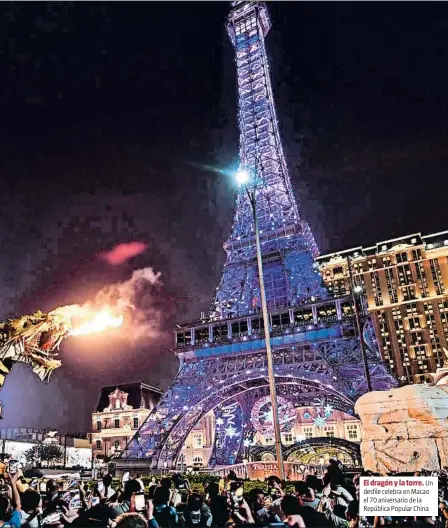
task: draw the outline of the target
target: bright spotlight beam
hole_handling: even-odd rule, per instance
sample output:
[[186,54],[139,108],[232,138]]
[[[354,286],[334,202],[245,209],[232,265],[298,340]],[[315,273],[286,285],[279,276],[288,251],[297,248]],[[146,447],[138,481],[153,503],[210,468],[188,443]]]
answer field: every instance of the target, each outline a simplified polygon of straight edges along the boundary
[[242,169],[241,169],[236,172],[235,176],[236,182],[237,180],[238,185],[244,185],[249,182],[250,176],[249,174],[246,170]]

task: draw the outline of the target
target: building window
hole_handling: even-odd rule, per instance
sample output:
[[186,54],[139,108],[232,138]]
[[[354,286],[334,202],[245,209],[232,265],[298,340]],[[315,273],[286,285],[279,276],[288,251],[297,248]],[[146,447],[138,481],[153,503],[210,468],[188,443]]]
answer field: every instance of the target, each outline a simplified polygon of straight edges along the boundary
[[397,291],[396,286],[395,280],[392,269],[386,267],[385,272],[386,282],[389,296],[391,304],[392,303],[397,303],[398,301]]
[[430,266],[432,278],[433,280],[437,295],[441,295],[444,293],[445,289],[438,261],[437,259],[431,259],[430,262]]
[[101,420],[97,420],[97,426],[96,428],[98,432],[99,430],[99,433],[102,429],[102,424]]
[[357,440],[359,439],[358,434],[358,426],[355,424],[348,424],[346,427],[349,441],[350,440]]
[[133,428],[136,429],[139,427],[138,417],[134,417],[133,420]]
[[203,438],[203,434],[201,433],[194,433],[193,436],[193,448],[200,448],[204,447]]
[[294,441],[292,433],[285,433],[283,436],[283,440],[285,444],[292,444]]
[[115,418],[114,421],[114,427],[116,428],[120,428],[120,422],[119,418]]
[[421,250],[419,249],[412,251],[412,256],[413,260],[418,260],[422,258]]
[[96,449],[101,449],[101,440],[96,440]]
[[373,293],[376,306],[382,306],[383,304],[382,293],[380,279],[378,272],[373,272],[371,276]]
[[201,456],[197,456],[193,458],[193,466],[195,467],[199,467],[203,466],[203,458]]
[[304,427],[303,429],[303,433],[305,437],[305,439],[308,439],[313,437],[313,428],[311,427]]
[[406,301],[411,300],[416,298],[415,290],[415,286],[407,286],[402,288],[403,300]]
[[419,284],[422,297],[427,297],[429,294],[427,277],[425,272],[423,263],[421,262],[417,262],[415,266],[417,277]]
[[334,438],[335,436],[334,427],[332,426],[325,426],[324,428],[325,436],[329,438]]

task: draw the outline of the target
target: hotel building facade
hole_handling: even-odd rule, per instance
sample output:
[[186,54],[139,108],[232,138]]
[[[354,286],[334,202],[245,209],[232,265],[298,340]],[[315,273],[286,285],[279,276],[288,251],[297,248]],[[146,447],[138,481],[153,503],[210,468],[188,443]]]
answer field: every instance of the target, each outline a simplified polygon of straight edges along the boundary
[[353,276],[354,283],[363,289],[362,302],[371,314],[381,354],[395,376],[405,383],[423,383],[432,381],[431,374],[446,361],[444,350],[448,350],[448,231],[425,236],[415,234],[382,242],[370,247],[358,247],[318,257],[317,262],[326,287],[336,298],[350,293],[350,266]]

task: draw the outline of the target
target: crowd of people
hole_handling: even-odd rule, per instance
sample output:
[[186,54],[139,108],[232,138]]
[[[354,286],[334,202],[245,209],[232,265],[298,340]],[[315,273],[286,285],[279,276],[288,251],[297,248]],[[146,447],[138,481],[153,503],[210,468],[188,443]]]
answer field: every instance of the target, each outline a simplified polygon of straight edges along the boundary
[[439,475],[439,517],[376,517],[368,518],[359,516],[359,481],[361,474],[348,478],[336,460],[330,462],[323,476],[311,472],[304,480],[288,484],[288,490],[276,476],[272,476],[246,494],[243,483],[232,473],[218,482],[210,480],[202,494],[193,491],[188,480],[177,473],[157,480],[154,476],[146,487],[140,475],[125,475],[119,486],[108,473],[95,483],[85,483],[78,481],[26,481],[19,468],[13,475],[5,474],[0,484],[0,528],[20,527],[35,528],[47,527],[60,528],[69,525],[76,527],[141,528],[156,528],[260,526],[279,526],[297,528],[324,528],[328,527],[345,528],[369,528],[385,526],[434,526],[438,528],[448,528],[448,471],[442,471]]

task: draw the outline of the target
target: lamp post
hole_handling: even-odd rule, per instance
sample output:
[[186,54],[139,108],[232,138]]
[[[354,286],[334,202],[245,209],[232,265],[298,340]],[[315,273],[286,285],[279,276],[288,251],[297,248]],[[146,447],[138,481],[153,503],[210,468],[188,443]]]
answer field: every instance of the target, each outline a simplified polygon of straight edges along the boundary
[[[268,374],[273,420],[275,443],[276,453],[280,479],[284,482],[285,478],[280,427],[276,389],[275,380],[273,358],[271,346],[270,333],[269,316],[267,306],[264,282],[263,268],[259,230],[257,212],[256,207],[257,203],[256,198],[256,186],[258,182],[255,179],[251,182],[251,175],[245,170],[239,170],[236,174],[236,179],[239,185],[245,187],[252,209],[256,243],[256,249],[260,290],[266,345],[268,369]],[[248,183],[254,183],[249,190]]]
[[248,459],[244,458],[246,459],[243,459],[244,471],[244,477],[247,481],[248,477]]
[[370,374],[365,346],[360,318],[358,302],[358,296],[360,296],[362,292],[362,287],[358,285],[355,285],[351,263],[351,259],[349,255],[347,258],[350,279],[350,283],[354,306],[355,312],[355,316],[358,334],[359,336],[360,348],[364,367],[366,383],[368,392],[372,392],[372,388]]

